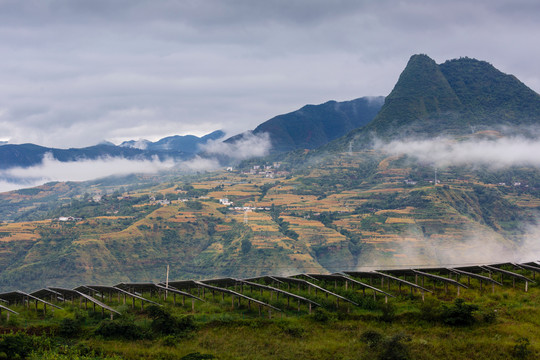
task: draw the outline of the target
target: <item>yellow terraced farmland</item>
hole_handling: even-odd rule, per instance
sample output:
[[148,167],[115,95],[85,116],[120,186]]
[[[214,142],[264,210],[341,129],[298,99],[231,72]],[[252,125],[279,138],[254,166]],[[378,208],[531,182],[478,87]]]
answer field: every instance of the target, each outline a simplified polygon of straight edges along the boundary
[[415,223],[415,220],[411,218],[402,218],[392,217],[388,217],[385,222],[386,224],[403,223],[408,224],[406,223],[411,224]]
[[306,244],[313,245],[329,244],[347,241],[346,237],[333,229],[327,228],[320,222],[296,217],[286,216],[282,216],[283,220],[290,223],[290,229],[298,233],[301,240],[306,242]]

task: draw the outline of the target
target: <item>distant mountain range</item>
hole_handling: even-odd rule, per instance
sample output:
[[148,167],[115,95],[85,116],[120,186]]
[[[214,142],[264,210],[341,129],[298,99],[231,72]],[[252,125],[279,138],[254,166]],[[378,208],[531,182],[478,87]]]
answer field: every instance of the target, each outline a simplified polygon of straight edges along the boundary
[[[257,126],[252,132],[254,134],[269,133],[273,152],[285,152],[297,149],[315,149],[346,134],[350,131],[368,124],[378,113],[384,101],[384,97],[364,97],[349,101],[341,102],[331,101],[318,105],[307,105],[293,112],[277,116]],[[237,141],[245,135],[240,134],[225,140],[230,143]]]
[[[277,116],[264,122],[251,131],[228,138],[225,143],[234,143],[248,133],[259,134],[268,133],[272,144],[271,152],[278,153],[299,149],[315,149],[331,143],[323,149],[343,149],[353,143],[357,146],[367,145],[374,136],[383,139],[408,136],[420,137],[425,136],[465,134],[493,128],[503,131],[531,135],[531,126],[540,123],[540,96],[513,76],[502,73],[487,62],[468,58],[450,60],[439,65],[427,55],[412,56],[391,93],[386,97],[365,97],[343,102],[329,101],[319,105],[307,105],[298,110]],[[127,141],[117,146],[109,142],[85,148],[57,149],[30,144],[15,145],[0,144],[0,169],[31,166],[40,163],[46,153],[51,153],[58,161],[74,161],[80,159],[94,159],[102,157],[149,158],[156,156],[160,158],[187,159],[200,151],[200,146],[211,140],[219,140],[226,134],[220,129],[202,137],[192,135],[167,137],[155,142],[142,139]]]
[[164,138],[156,142],[151,142],[147,140],[131,141],[125,142],[118,146],[108,142],[104,142],[97,145],[83,148],[77,148],[61,149],[45,147],[32,144],[5,144],[0,147],[0,169],[6,169],[14,167],[28,167],[41,163],[45,154],[51,154],[56,159],[62,162],[75,161],[82,159],[94,159],[106,157],[120,157],[131,159],[149,158],[157,156],[161,159],[169,158],[182,159],[189,158],[199,151],[198,146],[206,143],[210,140],[218,139],[224,136],[223,132],[219,130],[199,138],[199,137],[191,135],[183,136],[173,136]]
[[180,151],[188,153],[197,153],[199,150],[199,146],[206,143],[211,140],[217,140],[225,136],[225,132],[218,130],[199,138],[193,135],[188,135],[182,136],[176,135],[163,138],[156,142],[152,142],[144,139],[126,141],[118,145],[121,147],[134,148],[142,150],[167,151]]

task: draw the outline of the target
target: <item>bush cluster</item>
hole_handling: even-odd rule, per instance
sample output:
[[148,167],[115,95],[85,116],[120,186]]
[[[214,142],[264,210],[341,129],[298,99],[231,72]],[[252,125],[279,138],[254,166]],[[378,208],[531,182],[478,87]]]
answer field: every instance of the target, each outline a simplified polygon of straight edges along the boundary
[[98,327],[95,331],[95,334],[107,339],[115,339],[136,340],[144,338],[145,336],[144,330],[136,324],[125,319],[119,320],[105,320],[100,323]]
[[[421,315],[420,315],[423,320],[434,322],[441,322],[447,325],[454,326],[468,326],[474,324],[477,320],[474,315],[479,309],[478,305],[468,304],[462,298],[457,298],[452,305],[442,304],[437,300],[433,299],[428,299],[420,306]],[[493,323],[496,319],[496,312],[488,312],[482,314],[482,320],[487,323]]]
[[406,360],[410,359],[409,349],[407,344],[411,339],[409,336],[403,333],[398,333],[391,336],[386,336],[375,330],[368,330],[362,333],[360,338],[366,343],[369,348],[375,351],[376,357],[373,357],[379,360]]
[[166,309],[157,305],[153,305],[146,308],[146,312],[152,320],[150,327],[154,333],[164,335],[184,335],[191,331],[195,330],[196,327],[192,316],[175,317]]

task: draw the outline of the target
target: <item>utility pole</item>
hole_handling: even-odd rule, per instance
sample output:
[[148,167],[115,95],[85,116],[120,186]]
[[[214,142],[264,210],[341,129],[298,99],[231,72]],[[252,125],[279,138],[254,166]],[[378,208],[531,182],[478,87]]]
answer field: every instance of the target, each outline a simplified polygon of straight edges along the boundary
[[[169,276],[169,264],[167,264],[166,275],[166,287],[168,290]],[[165,299],[166,299],[168,295],[168,291],[166,289],[165,295]]]

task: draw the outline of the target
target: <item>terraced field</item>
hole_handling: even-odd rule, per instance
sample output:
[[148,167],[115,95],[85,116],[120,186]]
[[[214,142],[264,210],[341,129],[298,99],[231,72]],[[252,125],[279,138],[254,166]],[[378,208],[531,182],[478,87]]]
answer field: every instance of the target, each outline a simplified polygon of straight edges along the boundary
[[[328,272],[359,269],[379,265],[458,265],[473,262],[519,260],[536,244],[528,241],[536,231],[534,213],[540,203],[539,190],[534,186],[534,170],[514,170],[513,176],[528,186],[500,185],[497,175],[485,170],[458,168],[438,169],[438,184],[433,183],[433,168],[402,157],[388,157],[372,150],[323,158],[296,170],[293,165],[284,163],[280,171],[252,174],[249,167],[189,177],[180,177],[173,181],[123,193],[105,194],[96,202],[86,195],[78,195],[51,214],[83,218],[77,222],[45,221],[0,224],[1,261],[0,286],[8,290],[29,274],[33,274],[27,288],[43,286],[48,282],[63,279],[67,270],[75,275],[63,285],[70,286],[87,280],[112,279],[138,281],[157,281],[163,279],[163,267],[168,263],[177,278],[203,278],[211,276],[254,276],[277,272],[285,275],[301,272]],[[52,266],[60,258],[70,259],[61,267]],[[17,201],[17,194],[10,194],[10,201]],[[38,202],[43,194],[37,192],[34,196]],[[98,264],[109,264],[104,271]]]

